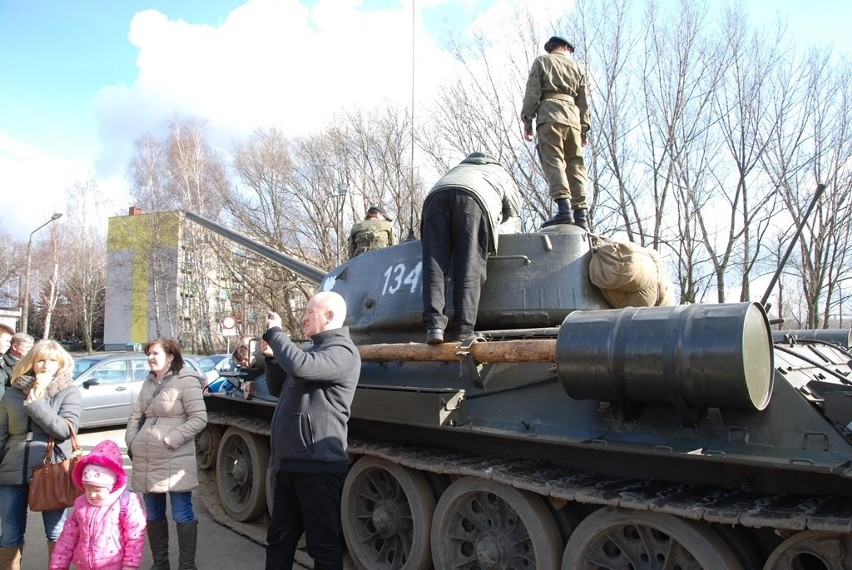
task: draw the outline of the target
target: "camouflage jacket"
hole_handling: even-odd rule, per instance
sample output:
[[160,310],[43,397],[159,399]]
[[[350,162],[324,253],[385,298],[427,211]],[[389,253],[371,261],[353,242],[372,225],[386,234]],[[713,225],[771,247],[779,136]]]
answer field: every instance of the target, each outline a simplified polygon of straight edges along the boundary
[[348,247],[348,254],[350,259],[362,253],[386,247],[396,244],[392,222],[384,219],[374,218],[369,218],[355,224],[350,233]]

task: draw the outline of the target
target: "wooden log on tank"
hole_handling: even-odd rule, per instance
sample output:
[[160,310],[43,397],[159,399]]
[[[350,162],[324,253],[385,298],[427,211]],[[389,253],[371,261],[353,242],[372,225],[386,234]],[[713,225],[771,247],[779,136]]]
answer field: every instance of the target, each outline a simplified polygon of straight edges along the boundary
[[468,348],[463,348],[459,342],[450,342],[434,345],[416,343],[400,344],[385,344],[363,345],[359,347],[362,360],[378,362],[386,361],[453,362],[468,354],[478,362],[496,362],[511,363],[534,362],[555,362],[556,339],[536,339],[534,340],[515,340],[488,342],[475,342]]

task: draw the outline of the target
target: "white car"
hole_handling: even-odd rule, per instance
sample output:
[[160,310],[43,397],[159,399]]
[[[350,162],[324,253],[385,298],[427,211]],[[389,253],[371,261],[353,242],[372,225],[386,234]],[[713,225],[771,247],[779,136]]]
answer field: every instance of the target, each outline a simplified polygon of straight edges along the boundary
[[[143,383],[150,370],[146,354],[138,352],[125,352],[121,353],[96,353],[74,358],[73,376],[75,383],[80,389],[82,396],[83,408],[80,420],[80,427],[85,428],[126,424]],[[192,358],[185,358],[185,363],[198,373],[204,374]]]
[[221,371],[227,371],[234,370],[234,364],[229,353],[216,354],[204,356],[196,355],[191,355],[207,378],[208,384],[218,379]]

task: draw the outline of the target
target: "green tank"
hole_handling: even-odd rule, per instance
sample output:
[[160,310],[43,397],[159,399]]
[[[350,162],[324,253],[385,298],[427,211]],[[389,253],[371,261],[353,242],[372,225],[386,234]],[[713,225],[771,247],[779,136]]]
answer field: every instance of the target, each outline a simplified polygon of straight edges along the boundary
[[[590,248],[586,233],[572,226],[558,226],[536,233],[501,236],[500,255],[490,258],[476,325],[485,339],[467,344],[426,345],[421,320],[420,244],[416,240],[360,255],[327,273],[284,256],[216,223],[188,213],[190,219],[342,295],[348,302],[347,324],[364,360],[350,420],[350,468],[344,487],[342,525],[350,558],[361,569],[634,569],[695,568],[741,570],[852,569],[852,358],[846,346],[802,333],[776,336],[761,304],[751,303],[612,309],[588,279]],[[206,396],[210,424],[197,440],[203,500],[218,522],[263,543],[269,500],[267,472],[269,421],[276,402],[265,393],[262,375],[249,385]]]

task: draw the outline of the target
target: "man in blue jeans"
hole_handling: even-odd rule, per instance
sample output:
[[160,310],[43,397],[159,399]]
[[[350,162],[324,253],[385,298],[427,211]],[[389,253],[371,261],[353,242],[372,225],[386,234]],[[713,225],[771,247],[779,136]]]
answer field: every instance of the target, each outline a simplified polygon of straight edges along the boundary
[[348,467],[347,424],[361,366],[360,354],[343,325],[346,314],[346,303],[338,293],[320,292],[311,298],[302,317],[304,335],[312,340],[311,346],[303,349],[295,345],[283,330],[280,317],[275,312],[268,312],[264,340],[268,345],[266,368],[269,393],[279,398],[271,423],[271,455],[270,464],[274,477],[274,495],[272,512],[267,534],[266,570],[292,569],[298,541],[305,534],[308,554],[313,558],[315,570],[342,570],[343,562],[340,522],[342,486]]

